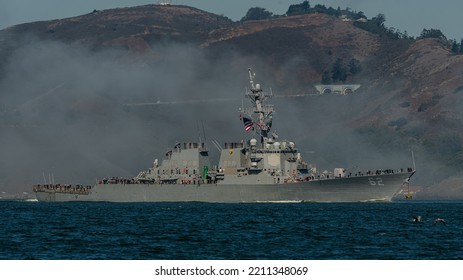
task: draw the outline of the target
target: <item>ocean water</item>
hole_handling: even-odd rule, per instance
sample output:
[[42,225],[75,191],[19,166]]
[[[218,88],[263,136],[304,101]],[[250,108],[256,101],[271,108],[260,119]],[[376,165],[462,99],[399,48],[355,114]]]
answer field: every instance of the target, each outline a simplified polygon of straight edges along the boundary
[[[190,203],[53,203],[1,201],[0,206],[1,217],[0,236],[0,259],[94,260],[121,259],[147,260],[184,259],[205,260],[222,259],[359,260],[380,260],[463,259],[463,202],[439,202],[353,203],[225,204]],[[421,215],[422,223],[412,223],[413,215]],[[446,220],[446,225],[433,223],[438,216]]]

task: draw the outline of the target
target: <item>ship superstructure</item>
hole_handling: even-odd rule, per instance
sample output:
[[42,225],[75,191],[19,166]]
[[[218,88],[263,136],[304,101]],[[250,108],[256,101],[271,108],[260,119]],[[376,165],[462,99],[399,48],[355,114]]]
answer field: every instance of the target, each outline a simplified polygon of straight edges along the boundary
[[344,168],[337,168],[332,172],[319,173],[315,167],[303,161],[293,141],[281,140],[272,130],[274,107],[265,103],[273,94],[267,94],[255,80],[255,76],[249,67],[250,89],[245,93],[250,102],[250,106],[240,110],[240,116],[246,131],[253,131],[251,139],[225,143],[220,152],[220,158],[218,164],[211,164],[207,147],[204,142],[194,143],[176,143],[173,149],[167,152],[161,162],[156,159],[148,170],[140,172],[135,178],[128,179],[115,177],[102,179],[93,187],[66,185],[65,189],[60,185],[37,185],[33,187],[39,201],[109,201],[122,202],[193,201],[216,202],[255,202],[308,201],[331,202],[370,201],[374,200],[389,201],[409,180],[415,171],[411,168],[367,171],[347,175]]

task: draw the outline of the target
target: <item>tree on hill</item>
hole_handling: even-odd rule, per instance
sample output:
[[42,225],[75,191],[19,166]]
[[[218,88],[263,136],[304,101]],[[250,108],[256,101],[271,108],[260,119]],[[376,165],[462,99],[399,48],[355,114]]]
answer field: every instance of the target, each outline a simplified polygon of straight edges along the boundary
[[264,8],[258,7],[254,7],[249,9],[244,17],[240,20],[241,22],[251,20],[260,20],[269,19],[273,17],[273,13],[268,11]]
[[433,38],[442,39],[446,40],[446,38],[444,34],[438,29],[434,29],[430,28],[432,29],[423,29],[420,36],[419,35],[418,39]]
[[322,84],[330,84],[331,81],[336,82],[336,81],[345,82],[350,74],[352,76],[362,72],[362,67],[360,61],[354,58],[351,59],[347,65],[342,58],[338,58],[332,66],[331,77],[328,71],[324,71],[322,77]]
[[317,4],[317,6],[316,4],[312,10],[316,13],[320,13],[329,14],[328,11],[328,10],[325,5]]
[[332,74],[332,79],[334,82],[337,81],[342,81],[342,82],[346,81],[348,73],[348,69],[346,65],[343,60],[344,59],[338,58],[336,62],[334,64],[331,72]]
[[452,46],[451,49],[452,53],[457,54],[458,54],[460,50],[460,45],[455,41],[457,40],[453,40],[452,42]]
[[367,19],[367,18],[364,13],[365,12],[359,11],[358,13],[354,14],[353,20],[354,18],[354,20],[363,19]]
[[331,84],[331,79],[330,75],[328,71],[324,71],[322,75],[322,79],[321,82],[324,86],[325,85]]
[[384,23],[386,20],[386,19],[385,15],[380,13],[381,14],[379,14],[375,17],[374,17],[370,20],[378,27],[384,27]]
[[286,13],[287,16],[291,16],[296,15],[306,14],[310,12],[310,5],[309,1],[305,1],[300,4],[296,4],[290,5],[287,12]]
[[360,61],[354,58],[350,60],[348,64],[349,72],[353,75],[354,75],[361,72],[362,71],[362,67]]
[[457,54],[463,54],[463,39],[461,39],[460,43],[457,43],[457,42],[455,39],[451,41],[452,44],[451,49],[452,53]]
[[[403,33],[399,30],[393,27],[389,28],[385,27],[384,23],[385,23],[386,19],[385,15],[381,13],[374,17],[370,20],[362,21],[355,21],[354,24],[357,27],[378,35],[381,37],[385,37],[396,40],[401,39],[414,39],[409,37],[406,31]],[[363,13],[360,12],[355,15],[359,18],[363,18],[366,19]]]

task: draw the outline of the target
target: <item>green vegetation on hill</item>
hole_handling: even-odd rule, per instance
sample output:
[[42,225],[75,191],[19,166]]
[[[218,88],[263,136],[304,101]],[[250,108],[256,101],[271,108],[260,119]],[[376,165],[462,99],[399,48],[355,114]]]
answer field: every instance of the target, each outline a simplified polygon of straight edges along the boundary
[[331,76],[329,71],[325,71],[322,75],[322,79],[321,84],[331,84],[331,82],[344,82],[347,80],[348,76],[352,76],[361,72],[362,68],[360,61],[354,58],[350,60],[347,65],[342,58],[338,58],[333,64],[331,68]]
[[273,17],[273,13],[272,13],[268,11],[264,8],[258,7],[252,7],[254,8],[250,8],[246,14],[240,21],[256,20],[260,20],[269,19]]
[[[401,31],[393,27],[386,27],[385,24],[386,19],[385,15],[381,13],[370,19],[367,18],[362,11],[353,11],[349,8],[341,9],[340,7],[334,8],[319,4],[312,7],[309,1],[306,0],[299,4],[294,4],[290,5],[286,13],[282,15],[276,15],[263,8],[258,7],[250,8],[245,16],[240,21],[271,19],[275,17],[290,16],[317,13],[321,13],[342,18],[347,21],[352,21],[355,26],[367,31],[389,39],[400,40],[400,39],[411,40],[416,40],[413,37],[408,35],[407,31]],[[463,40],[459,43],[455,40],[448,40],[444,34],[438,29],[424,29],[416,39],[434,38],[439,39],[455,54],[463,54]]]

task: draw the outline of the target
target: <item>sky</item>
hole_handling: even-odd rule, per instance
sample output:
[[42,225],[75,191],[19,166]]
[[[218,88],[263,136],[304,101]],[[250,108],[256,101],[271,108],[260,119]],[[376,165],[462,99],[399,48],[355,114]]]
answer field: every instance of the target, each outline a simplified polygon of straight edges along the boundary
[[[441,30],[447,38],[459,40],[463,38],[463,17],[461,13],[463,9],[463,0],[391,0],[387,1],[379,0],[318,0],[316,1],[309,1],[311,5],[320,4],[333,7],[350,8],[356,11],[363,11],[367,17],[371,18],[382,12],[386,17],[386,26],[396,28],[407,33],[412,36],[419,36],[424,27],[428,29],[432,28]],[[157,3],[161,0],[41,0],[0,0],[0,29],[13,25],[28,22],[63,18],[75,16],[97,10]],[[239,0],[229,1],[207,0],[172,0],[172,4],[192,6],[210,12],[226,16],[234,20],[238,20],[245,15],[248,9],[252,7],[261,7],[276,14],[284,14],[290,5],[303,2],[303,0]]]

